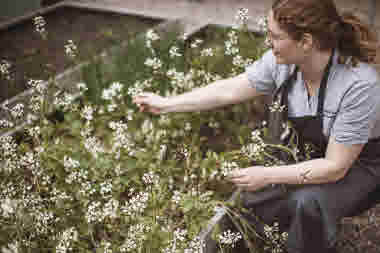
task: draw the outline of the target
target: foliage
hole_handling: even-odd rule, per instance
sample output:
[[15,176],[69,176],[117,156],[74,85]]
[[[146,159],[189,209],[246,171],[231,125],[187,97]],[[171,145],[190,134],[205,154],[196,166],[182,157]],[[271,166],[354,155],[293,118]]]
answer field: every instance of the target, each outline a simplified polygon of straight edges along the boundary
[[[83,82],[76,85],[79,96],[75,96],[65,91],[51,92],[54,82],[45,87],[41,81],[35,81],[31,84],[35,89],[34,102],[29,110],[40,117],[17,135],[0,137],[1,187],[0,245],[5,245],[3,251],[16,252],[82,252],[199,252],[203,244],[197,236],[202,228],[235,189],[224,179],[233,169],[250,166],[253,161],[265,165],[275,147],[264,146],[258,137],[252,138],[252,122],[246,115],[252,115],[252,103],[233,106],[211,112],[163,115],[157,116],[141,114],[131,102],[131,96],[143,91],[151,91],[166,95],[175,95],[220,79],[230,77],[240,73],[264,52],[261,38],[252,38],[253,34],[246,30],[206,28],[206,32],[197,34],[185,40],[175,33],[169,34],[165,39],[152,30],[111,53],[111,61],[106,63],[98,59],[83,69]],[[293,156],[295,151],[290,147],[279,148]],[[75,46],[68,56],[75,58]],[[48,113],[53,105],[55,114]],[[7,129],[11,126],[1,122]],[[266,133],[265,126],[260,134]],[[47,94],[54,96],[48,100]],[[275,164],[281,160],[271,160]]]

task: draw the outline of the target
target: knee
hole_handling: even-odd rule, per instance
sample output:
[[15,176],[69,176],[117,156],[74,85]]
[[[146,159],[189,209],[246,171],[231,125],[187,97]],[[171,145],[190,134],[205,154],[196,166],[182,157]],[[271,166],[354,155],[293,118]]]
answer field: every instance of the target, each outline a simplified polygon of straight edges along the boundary
[[318,193],[318,189],[317,189],[313,188],[303,189],[298,190],[292,193],[291,192],[290,199],[289,204],[290,204],[292,208],[290,208],[294,210],[298,213],[301,212],[308,215],[315,216],[320,216],[321,212],[321,208],[320,197]]

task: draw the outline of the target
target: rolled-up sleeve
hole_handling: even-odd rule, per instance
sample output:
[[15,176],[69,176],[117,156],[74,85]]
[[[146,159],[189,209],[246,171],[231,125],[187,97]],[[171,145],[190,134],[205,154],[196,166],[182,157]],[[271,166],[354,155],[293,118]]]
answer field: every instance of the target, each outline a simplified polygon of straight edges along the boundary
[[274,76],[276,65],[275,55],[274,57],[272,50],[268,50],[260,59],[256,61],[251,65],[246,68],[246,74],[251,86],[261,93],[268,94],[272,93],[276,88]]
[[340,106],[339,110],[332,128],[331,135],[335,138],[336,142],[344,144],[365,144],[371,136],[371,132],[379,116],[380,106],[380,87],[378,83],[371,83],[363,81],[358,81],[346,92]]

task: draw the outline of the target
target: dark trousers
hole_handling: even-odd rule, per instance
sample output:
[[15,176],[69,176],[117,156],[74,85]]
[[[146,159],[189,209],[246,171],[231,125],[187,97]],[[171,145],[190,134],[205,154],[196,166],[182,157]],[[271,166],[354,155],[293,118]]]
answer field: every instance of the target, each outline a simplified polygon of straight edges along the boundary
[[[367,169],[354,166],[347,173],[344,178],[334,183],[330,183],[315,185],[306,185],[300,188],[295,189],[286,195],[278,199],[269,200],[254,206],[245,206],[265,223],[272,226],[274,222],[279,222],[281,230],[288,232],[288,239],[286,244],[286,248],[289,253],[321,253],[330,252],[336,242],[338,229],[339,220],[344,217],[354,216],[368,208],[380,197],[376,195],[377,199],[370,199],[369,196],[374,196],[374,192],[379,190],[380,184],[380,178],[373,175]],[[257,227],[258,232],[262,232],[263,224],[259,224],[255,218],[248,216],[246,218]]]

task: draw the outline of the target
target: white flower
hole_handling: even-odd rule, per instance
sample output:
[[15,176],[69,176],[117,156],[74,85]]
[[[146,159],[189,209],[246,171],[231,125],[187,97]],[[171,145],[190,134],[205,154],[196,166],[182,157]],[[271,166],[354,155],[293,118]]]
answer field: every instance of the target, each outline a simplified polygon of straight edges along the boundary
[[246,8],[239,8],[235,17],[236,21],[240,24],[246,24],[250,17],[249,17],[248,13],[248,9]]
[[238,242],[241,238],[242,240],[242,236],[240,232],[236,232],[236,233],[230,231],[232,230],[226,230],[228,231],[224,231],[223,233],[218,235],[218,239],[221,244],[231,245],[231,247],[234,247],[236,242]]
[[243,67],[245,66],[245,62],[242,57],[243,56],[237,55],[235,57],[234,55],[233,61],[233,65],[239,67]]
[[80,163],[78,161],[71,158],[65,155],[64,158],[64,166],[65,170],[70,171],[72,169],[78,168],[80,165]]
[[10,215],[14,213],[17,206],[17,202],[14,200],[8,199],[4,199],[6,200],[3,200],[0,206],[2,213],[5,217],[9,217]]
[[74,43],[73,40],[68,40],[65,46],[63,47],[65,47],[65,51],[66,55],[70,57],[71,58],[75,58],[77,55],[77,47]]
[[149,194],[146,192],[139,192],[128,201],[125,205],[121,207],[121,212],[126,214],[130,216],[135,215],[142,214],[147,206],[149,198]]
[[203,49],[201,52],[201,56],[212,56],[214,55],[213,50],[212,48],[205,48],[207,49]]
[[197,236],[198,237],[193,238],[190,243],[188,249],[187,247],[184,251],[184,253],[203,253],[204,251],[205,243],[201,238]]
[[134,85],[128,88],[127,94],[132,97],[134,97],[138,95],[143,92],[143,83],[139,82],[141,81],[136,81]]
[[16,104],[11,110],[11,113],[12,117],[17,118],[21,118],[23,116],[24,110],[24,104],[18,103],[20,104]]
[[156,58],[147,58],[145,62],[143,63],[146,65],[150,67],[154,70],[157,70],[161,68],[162,67],[162,63],[160,59]]
[[181,195],[182,195],[180,191],[174,191],[173,195],[171,199],[171,201],[177,205],[180,203],[181,199]]
[[177,228],[174,232],[174,236],[175,240],[182,241],[182,242],[186,240],[187,230],[178,228],[178,230]]
[[14,125],[14,123],[10,121],[3,119],[1,119],[0,122],[0,128],[12,128]]
[[187,33],[183,33],[182,37],[180,37],[184,40],[188,40],[187,39],[189,36],[189,34]]
[[65,92],[63,96],[63,98],[59,97],[56,96],[54,101],[54,105],[61,107],[65,110],[69,109],[69,108],[72,104],[74,100],[75,99],[73,95]]
[[38,80],[30,79],[27,83],[27,84],[39,93],[42,94],[43,94],[45,90],[46,92],[47,87],[46,83],[42,80]]
[[228,162],[226,161],[222,163],[221,170],[223,176],[226,177],[230,175],[233,171],[239,168],[238,164],[235,162]]
[[258,26],[260,31],[265,32],[267,31],[267,17],[265,16],[261,16],[257,18],[256,21],[256,22]]
[[231,43],[231,45],[237,45],[238,41],[238,36],[236,31],[234,30],[233,30],[228,33],[229,40],[227,41]]
[[197,48],[202,42],[203,44],[203,40],[199,39],[197,39],[192,43],[191,44],[191,48]]
[[123,88],[123,84],[122,84],[119,82],[113,82],[110,86],[109,88],[103,90],[102,94],[102,98],[105,100],[112,100],[116,97],[117,98],[121,98],[122,95],[121,92]]
[[251,132],[251,137],[252,141],[256,142],[260,142],[262,141],[261,134],[260,130],[255,130]]
[[76,85],[79,90],[82,91],[87,91],[88,90],[87,85],[83,82],[78,82],[80,83],[76,83],[78,84]]
[[159,176],[152,171],[149,172],[144,174],[142,178],[143,182],[146,184],[154,185],[158,185],[159,181]]
[[146,39],[151,41],[155,41],[161,38],[159,36],[153,29],[149,29],[146,33]]
[[37,16],[33,18],[33,22],[34,22],[35,29],[41,36],[45,37],[46,35],[46,30],[45,28],[46,22],[44,18],[45,17],[39,16]]
[[89,121],[91,121],[93,118],[94,109],[89,105],[86,105],[83,109],[81,115],[84,118]]
[[11,79],[10,74],[10,70],[11,66],[10,62],[6,61],[7,60],[2,60],[0,63],[0,73],[5,79],[9,80]]
[[265,143],[263,142],[259,142],[261,143],[252,143],[245,146],[243,146],[241,150],[243,154],[250,158],[260,157],[261,153],[265,150]]
[[281,105],[280,101],[278,100],[274,101],[269,107],[269,110],[272,112],[283,112],[285,108],[285,105]]
[[98,153],[104,153],[105,151],[105,150],[100,139],[94,136],[87,136],[84,141],[84,145],[87,151],[88,151],[92,154],[94,158],[96,158],[98,157]]
[[110,197],[110,194],[112,194],[112,182],[107,181],[105,182],[100,183],[100,192],[104,199],[105,196],[106,197]]
[[178,52],[179,48],[175,46],[174,46],[170,48],[169,53],[171,58],[182,56],[182,54]]
[[225,44],[225,54],[228,55],[234,55],[239,53],[239,48],[234,46],[233,45],[231,42],[232,41],[226,41]]
[[72,246],[72,242],[79,240],[78,239],[78,232],[75,227],[70,227],[72,228],[67,229],[60,234],[60,237],[58,245],[56,247],[56,252],[59,253],[65,253],[73,250]]
[[35,138],[38,138],[40,136],[41,132],[40,127],[38,126],[34,126],[36,127],[31,127],[27,130],[29,135]]

